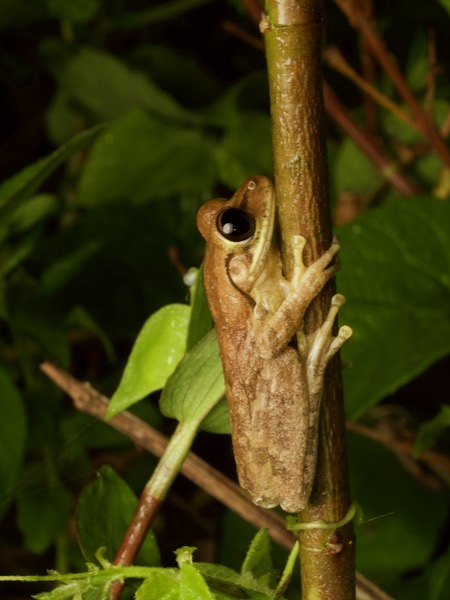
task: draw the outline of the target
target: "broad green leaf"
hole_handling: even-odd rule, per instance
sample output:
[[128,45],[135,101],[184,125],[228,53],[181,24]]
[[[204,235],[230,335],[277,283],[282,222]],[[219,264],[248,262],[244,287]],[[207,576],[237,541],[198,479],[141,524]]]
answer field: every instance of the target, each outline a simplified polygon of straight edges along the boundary
[[2,0],[0,3],[0,31],[10,31],[17,28],[22,31],[29,25],[46,20],[48,17],[45,7],[45,0],[33,0],[33,3],[28,0]]
[[168,381],[163,391],[160,401],[160,409],[165,416],[177,419],[180,423],[195,422],[199,423],[217,403],[224,394],[225,390],[222,367],[219,357],[219,352],[215,331],[212,330],[185,355],[175,371]]
[[201,424],[201,429],[208,432],[218,434],[231,434],[231,427],[229,415],[226,398],[224,396],[211,410],[203,420]]
[[98,577],[90,579],[82,578],[76,581],[64,583],[51,591],[38,594],[31,597],[40,600],[109,600],[111,586],[114,581],[113,575],[109,579]]
[[35,251],[42,239],[40,231],[34,230],[36,231],[31,231],[20,237],[20,239],[12,241],[3,247],[0,256],[0,273],[3,275],[7,275],[13,271]]
[[81,203],[87,206],[95,206],[108,202],[116,201],[140,203],[173,195],[202,195],[211,189],[215,179],[215,168],[212,157],[213,145],[201,129],[174,125],[158,119],[139,109],[133,109],[122,116],[109,127],[93,147],[81,177],[79,191]]
[[87,262],[100,250],[100,244],[97,240],[93,240],[81,246],[69,254],[57,260],[49,265],[43,272],[41,278],[41,288],[44,293],[48,294],[52,294],[65,286],[78,272],[82,271]]
[[345,295],[347,302],[342,311],[340,322],[350,325],[354,332],[352,339],[343,346],[343,358],[352,365],[343,372],[348,414],[355,418],[362,414],[365,410],[415,377],[436,361],[450,352],[450,316],[448,309],[450,298],[450,204],[429,198],[403,200],[370,210],[350,224],[339,229],[342,268],[338,276],[338,289]]
[[216,157],[220,179],[232,189],[237,188],[245,178],[255,174],[271,174],[273,169],[271,138],[270,117],[266,113],[254,111],[237,111],[232,113],[226,125],[225,133],[221,144],[217,146]]
[[56,196],[49,194],[40,194],[31,198],[24,204],[23,204],[12,214],[8,224],[9,233],[13,235],[21,234],[35,226],[39,222],[53,214],[57,211],[58,205]]
[[202,576],[194,566],[190,564],[185,563],[181,565],[180,584],[180,600],[214,600],[214,597],[208,587],[208,586]]
[[109,360],[113,361],[115,355],[113,345],[105,330],[101,328],[95,320],[83,306],[75,305],[67,316],[65,322],[66,327],[80,329],[92,333],[101,343]]
[[[128,486],[110,467],[105,466],[100,469],[97,479],[84,489],[79,499],[76,516],[77,531],[80,545],[84,556],[90,562],[96,562],[96,552],[101,547],[106,547],[106,558],[112,561],[136,508],[137,500],[134,494]],[[152,531],[149,531],[137,558],[137,564],[156,566],[160,563],[159,551]]]
[[0,519],[5,514],[13,497],[13,489],[21,468],[25,449],[26,427],[26,416],[22,396],[5,369],[0,365],[0,409],[2,417],[0,421],[0,480],[1,484],[0,507]]
[[58,314],[54,307],[34,289],[25,288],[11,290],[8,298],[10,323],[18,339],[30,339],[39,345],[41,351],[46,357],[64,367],[68,366],[70,355],[69,343]]
[[48,550],[55,541],[56,537],[67,530],[72,506],[72,495],[66,487],[61,485],[34,491],[27,491],[24,495],[20,495],[17,501],[17,525],[22,534],[23,546],[35,554],[42,554]]
[[350,462],[350,474],[352,494],[362,508],[364,519],[357,532],[358,542],[357,565],[359,570],[382,587],[391,584],[400,573],[404,573],[424,567],[432,556],[437,542],[441,535],[448,508],[447,494],[429,489],[421,485],[395,458],[392,452],[373,441],[354,434],[349,434],[348,439]]
[[52,173],[75,152],[87,146],[97,135],[104,126],[98,125],[90,129],[81,133],[46,157],[39,160],[4,182],[0,187],[0,216],[4,217],[9,211],[9,213],[34,194]]
[[334,187],[337,193],[343,192],[362,193],[366,194],[377,187],[383,181],[381,176],[372,163],[350,138],[345,138],[341,144],[336,154],[336,158],[332,168],[332,174],[334,182]]
[[[196,56],[186,52],[181,48],[169,45],[162,40],[160,43],[149,42],[143,43],[133,51],[132,58],[133,64],[138,66],[147,72],[151,74],[152,80],[165,90],[175,95],[178,100],[187,106],[207,106],[223,93],[223,87],[216,73],[206,69]],[[158,8],[166,7],[170,3],[166,2],[164,5],[160,4]],[[195,81],[195,85],[191,84]]]
[[190,350],[213,326],[213,321],[209,309],[204,287],[203,270],[203,264],[197,271],[195,277],[195,282],[191,288],[191,303],[192,309],[189,324],[187,350]]
[[429,40],[424,30],[419,30],[415,35],[411,42],[409,49],[406,68],[406,76],[410,89],[418,94],[423,91],[428,83],[428,79],[430,66],[429,61],[428,48]]
[[151,316],[144,325],[134,345],[118,388],[112,397],[109,405],[107,414],[110,418],[143,398],[149,394],[163,387],[181,359],[185,351],[190,309],[187,305],[171,304],[162,308]]
[[418,179],[425,184],[431,189],[435,189],[436,183],[440,180],[443,170],[442,161],[438,155],[431,153],[426,153],[418,158],[414,163],[414,171],[417,175]]
[[434,446],[440,437],[446,429],[450,428],[450,406],[442,405],[439,413],[434,417],[421,425],[417,435],[414,451],[414,455],[417,459],[422,452]]
[[[424,142],[424,134],[413,124],[408,124],[393,113],[386,112],[382,114],[383,126],[389,138],[402,144],[416,144]],[[448,110],[448,101],[435,100],[433,104],[433,120],[438,124],[442,124],[446,118]],[[423,156],[418,156],[419,161],[423,161],[427,159],[427,153]],[[402,104],[401,106],[405,112],[409,112],[407,104]],[[429,184],[433,188],[433,181]]]
[[130,12],[123,15],[114,22],[114,29],[123,30],[128,30],[145,27],[149,25],[154,25],[169,20],[174,19],[185,13],[202,5],[212,1],[213,0],[166,0],[165,2],[144,10]]
[[[63,91],[70,95],[72,101],[81,106],[90,114],[101,120],[111,120],[116,118],[132,108],[139,107],[148,111],[158,118],[174,122],[199,123],[201,118],[180,106],[171,96],[159,88],[145,75],[128,67],[126,63],[110,54],[94,48],[85,46],[79,49],[73,57],[69,59],[63,68],[57,72],[57,77]],[[53,47],[48,43],[46,52],[53,55],[63,52],[57,45]]]
[[65,92],[64,90],[58,89],[54,95],[50,103],[46,113],[46,125],[47,135],[54,145],[59,145],[64,143],[73,136],[73,132],[77,130],[77,123],[79,122],[81,109],[75,110],[69,93]]
[[232,600],[236,599],[269,600],[274,598],[274,592],[263,581],[255,579],[249,572],[241,574],[225,566],[211,563],[193,563],[193,565],[202,576],[215,597],[222,599]]
[[170,569],[166,569],[154,573],[147,579],[143,583],[136,592],[135,599],[138,600],[180,600],[180,574],[178,570]]
[[275,587],[274,570],[271,555],[271,544],[267,529],[260,529],[253,539],[242,566],[241,571],[242,575],[249,575],[256,580],[270,587]]
[[437,560],[427,567],[421,575],[410,580],[403,581],[401,587],[396,593],[397,600],[447,600],[450,596],[450,552],[449,550]]
[[450,14],[450,0],[438,0],[438,1],[446,11]]
[[92,20],[98,13],[102,4],[101,0],[47,0],[47,7],[50,15],[57,18],[77,23],[86,23]]

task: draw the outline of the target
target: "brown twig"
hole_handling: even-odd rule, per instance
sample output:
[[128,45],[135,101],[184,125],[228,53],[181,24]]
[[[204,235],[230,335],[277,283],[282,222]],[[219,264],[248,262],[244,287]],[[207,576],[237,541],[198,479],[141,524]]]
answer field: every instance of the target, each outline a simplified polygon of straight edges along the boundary
[[[347,430],[357,433],[382,444],[394,452],[403,454],[411,457],[414,451],[415,439],[402,439],[377,428],[370,427],[360,423],[352,421],[347,421]],[[433,450],[425,450],[420,455],[420,461],[426,464],[430,469],[445,472],[450,475],[450,457]]]
[[[300,234],[306,239],[305,260],[307,265],[318,259],[329,246],[332,238],[331,217],[328,192],[322,65],[322,38],[324,18],[322,0],[266,0],[267,17],[262,24],[266,47],[270,97],[274,164],[278,216],[282,240],[283,267],[289,278],[292,267],[292,236]],[[318,449],[314,484],[307,506],[299,515],[299,520],[306,523],[321,520],[332,523],[343,519],[350,507],[340,366],[336,356],[328,366],[324,384],[317,439]],[[350,600],[355,597],[354,536],[351,522],[332,531],[312,529],[299,531],[302,598],[325,598],[332,600]],[[330,281],[310,304],[304,320],[304,330],[307,335],[321,327],[326,318],[335,288],[334,282]]]
[[[325,107],[328,117],[332,119],[355,143],[373,164],[375,167],[400,194],[407,196],[412,196],[416,195],[420,192],[419,188],[402,173],[398,165],[393,163],[378,147],[371,136],[364,131],[349,114],[347,110],[338,99],[331,87],[324,81]],[[264,45],[260,39],[250,34],[235,24],[227,21],[223,25],[225,30],[257,49],[264,50]],[[355,214],[360,211],[359,207]]]
[[[236,513],[256,528],[267,528],[272,539],[285,549],[291,549],[295,539],[292,533],[287,530],[282,516],[272,511],[255,506],[241,488],[192,452],[186,458],[181,470],[182,474],[228,508]],[[40,368],[52,381],[72,398],[75,408],[106,423],[129,438],[136,444],[158,457],[162,456],[169,442],[167,438],[145,422],[126,411],[106,421],[105,414],[110,400],[89,385],[81,382],[64,370],[49,362],[44,362]],[[357,572],[357,600],[394,600]]]
[[351,24],[361,33],[374,56],[390,78],[399,93],[411,109],[418,128],[426,138],[430,145],[439,156],[448,168],[450,168],[450,152],[436,127],[427,112],[422,108],[412,92],[405,78],[392,55],[388,51],[382,39],[377,30],[374,21],[366,19],[362,13],[358,10],[353,10],[353,4],[347,0],[335,0],[335,2],[346,16]]
[[[376,79],[376,65],[373,57],[367,47],[364,38],[361,38],[360,45],[360,57],[361,69],[363,74],[364,80],[373,85]],[[374,136],[376,135],[377,129],[377,111],[375,103],[371,96],[363,91],[363,104],[366,128],[367,132]],[[366,18],[372,18],[374,8],[373,7],[373,0],[359,0],[360,9],[364,14]]]
[[[181,473],[212,496],[258,528],[267,527],[273,540],[287,548],[292,546],[294,538],[286,529],[283,519],[272,511],[259,508],[252,503],[242,489],[210,465],[194,454],[190,453],[182,466]],[[44,362],[41,366],[42,371],[73,399],[74,404],[78,411],[84,412],[104,421],[109,400],[90,386],[82,383],[62,369],[49,362]],[[168,438],[129,412],[125,411],[106,422],[137,444],[158,457],[162,456],[169,442]]]
[[242,0],[245,7],[247,11],[251,17],[254,22],[259,23],[262,13],[263,12],[258,0]]
[[355,143],[373,163],[379,171],[391,184],[397,191],[406,196],[413,196],[418,194],[419,190],[409,179],[398,170],[398,166],[387,158],[381,150],[377,147],[372,138],[363,131],[349,115],[346,109],[340,102],[330,86],[324,83],[324,97],[327,113],[351,138]]
[[381,106],[409,125],[415,127],[415,123],[411,116],[407,113],[397,104],[392,100],[383,94],[368,81],[359,75],[353,67],[349,64],[336,46],[328,46],[324,52],[324,57],[329,66],[345,76]]

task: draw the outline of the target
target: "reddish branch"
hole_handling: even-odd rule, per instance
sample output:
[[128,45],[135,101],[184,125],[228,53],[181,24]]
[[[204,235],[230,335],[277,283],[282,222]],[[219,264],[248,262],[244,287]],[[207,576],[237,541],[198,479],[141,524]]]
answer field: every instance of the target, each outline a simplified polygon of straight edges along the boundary
[[421,106],[415,97],[393,56],[389,52],[377,29],[376,24],[372,19],[367,19],[354,3],[347,0],[334,0],[353,26],[360,32],[373,55],[389,77],[401,96],[411,109],[417,127],[424,135],[433,149],[440,157],[446,166],[450,168],[450,152],[428,113]]
[[[267,528],[271,538],[284,548],[291,549],[296,538],[286,528],[283,517],[272,511],[255,506],[241,488],[192,452],[186,458],[181,470],[182,474],[205,491],[211,496],[222,503],[256,528]],[[123,434],[141,447],[158,457],[162,455],[170,440],[140,419],[125,411],[105,422],[105,415],[109,400],[89,385],[81,382],[64,370],[49,362],[44,362],[41,366],[41,370],[59,387],[71,397],[76,409],[99,419]],[[357,600],[394,600],[357,572]]]

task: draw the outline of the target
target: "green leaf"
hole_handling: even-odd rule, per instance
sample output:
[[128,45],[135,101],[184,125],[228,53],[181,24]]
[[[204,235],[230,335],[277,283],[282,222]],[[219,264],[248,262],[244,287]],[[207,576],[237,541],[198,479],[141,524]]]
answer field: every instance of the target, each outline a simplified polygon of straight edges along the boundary
[[220,565],[209,563],[195,563],[193,565],[202,576],[211,590],[217,598],[229,600],[249,599],[258,600],[269,600],[274,598],[273,591],[266,586],[261,580],[255,580],[250,573],[240,574],[230,568]]
[[157,6],[143,10],[130,12],[122,16],[114,22],[114,29],[123,30],[130,30],[160,23],[165,21],[174,19],[188,11],[196,8],[211,1],[211,0],[168,0]]
[[357,566],[369,579],[373,579],[381,588],[392,584],[400,573],[406,573],[422,567],[429,561],[441,536],[448,509],[448,499],[445,494],[434,491],[418,484],[417,480],[395,459],[391,451],[373,441],[354,434],[348,434],[348,443],[351,468],[350,474],[352,494],[363,509],[364,521],[358,528],[358,543]]
[[68,366],[70,356],[69,343],[61,324],[58,313],[45,297],[40,296],[36,289],[28,286],[22,289],[11,289],[8,297],[10,320],[10,324],[17,337],[29,338],[39,345],[43,354],[48,358],[55,361],[63,367]]
[[450,204],[428,198],[402,200],[368,211],[350,224],[339,229],[342,269],[338,276],[338,289],[345,295],[347,302],[342,311],[340,322],[350,324],[354,332],[352,339],[343,348],[343,356],[352,366],[343,372],[348,414],[355,418],[378,401],[413,379],[437,360],[450,352],[450,315],[448,311],[450,300]]
[[201,423],[201,429],[208,432],[218,434],[231,434],[231,427],[227,403],[226,399],[224,396],[210,411]]
[[362,193],[366,194],[379,185],[382,181],[382,177],[371,162],[348,136],[341,144],[336,154],[336,159],[333,166],[333,171],[334,186],[337,193],[343,192]]
[[22,397],[6,370],[0,364],[0,409],[2,417],[0,421],[0,479],[2,492],[0,498],[0,519],[6,512],[13,496],[13,488],[21,469],[25,449],[26,429],[26,415]]
[[138,600],[180,600],[180,574],[178,570],[170,569],[166,569],[154,573],[147,579],[143,583],[136,592],[135,599]]
[[210,591],[204,579],[194,566],[190,564],[185,563],[181,565],[180,586],[180,600],[214,600],[214,597]]
[[16,28],[24,32],[28,25],[48,19],[44,0],[35,0],[30,3],[29,0],[3,0],[0,3],[0,31],[10,31]]
[[[100,469],[97,479],[84,489],[79,499],[76,516],[77,530],[81,549],[86,559],[91,562],[96,562],[96,553],[99,547],[106,547],[106,557],[112,561],[125,533],[133,515],[137,504],[137,499],[129,487],[110,467],[105,466]],[[160,561],[159,552],[152,530],[147,535],[137,558],[137,564],[156,566]]]
[[56,196],[49,194],[40,194],[29,199],[26,203],[21,205],[12,215],[9,221],[8,227],[10,236],[24,233],[32,228],[41,221],[56,213],[58,205]]
[[42,554],[48,550],[55,541],[56,537],[65,532],[68,526],[72,505],[72,496],[68,489],[61,485],[60,486],[33,491],[20,496],[17,501],[17,525],[23,536],[23,546],[35,554]]
[[31,597],[40,600],[108,600],[112,583],[115,581],[112,575],[109,579],[102,578],[82,579],[76,581],[64,583],[49,592],[45,592]]
[[34,194],[52,173],[75,152],[87,146],[97,135],[104,126],[98,125],[90,129],[81,133],[55,151],[51,154],[27,167],[3,183],[0,187],[0,217],[3,218],[9,213]]
[[81,177],[79,191],[81,204],[88,206],[94,206],[107,202],[117,201],[139,203],[175,195],[203,195],[211,189],[215,179],[215,168],[212,156],[212,145],[200,129],[178,126],[159,120],[139,109],[133,109],[122,116],[99,138],[93,147]]
[[429,40],[428,37],[423,30],[419,30],[410,43],[406,68],[406,76],[410,89],[418,94],[424,90],[427,84],[430,66],[429,62],[428,49]]
[[244,179],[256,173],[271,175],[273,169],[271,139],[271,131],[270,118],[268,114],[256,111],[237,111],[232,113],[226,125],[226,130],[222,143],[216,148],[216,157],[220,179],[232,189],[237,188]]
[[[108,53],[87,46],[79,49],[57,73],[61,88],[71,97],[73,102],[81,106],[91,115],[101,120],[113,120],[128,110],[138,107],[145,109],[158,118],[176,122],[198,123],[202,120],[195,114],[183,108],[168,94],[159,88],[148,78],[143,74],[130,68],[122,61]],[[62,49],[57,45],[47,44],[47,53],[53,55],[62,54]]]
[[420,454],[424,451],[434,446],[444,431],[450,427],[450,406],[443,405],[445,406],[441,406],[440,412],[433,418],[422,424],[418,432],[413,454],[415,458],[419,458]]
[[0,257],[0,273],[7,275],[13,271],[31,255],[35,252],[38,245],[42,238],[40,231],[34,230],[20,237],[20,239],[11,241],[7,246],[2,249],[2,254]]
[[397,591],[396,596],[399,600],[434,600],[447,600],[450,596],[450,550],[444,555],[427,567],[424,572],[419,576],[414,578],[410,581],[403,581],[401,588]]
[[75,305],[65,319],[65,323],[66,327],[80,329],[89,332],[95,336],[101,343],[109,360],[112,362],[114,360],[115,356],[113,345],[109,337],[85,308],[79,305]]
[[[407,123],[391,112],[385,112],[382,116],[383,125],[385,132],[391,140],[401,144],[418,144],[424,142],[424,134],[413,124]],[[431,116],[437,125],[441,125],[446,119],[448,108],[448,102],[437,99],[434,102],[432,107],[433,111]],[[434,165],[437,159],[441,167],[442,164],[438,157],[433,156],[434,155],[426,153],[422,156],[418,156],[413,168],[417,168],[416,163],[424,163],[430,162]],[[400,104],[401,108],[408,113],[409,108],[407,104]],[[428,183],[432,188],[436,180],[435,180]],[[419,172],[423,171],[425,166],[422,165]],[[434,160],[430,160],[432,156]]]
[[197,270],[195,282],[191,288],[191,303],[192,309],[189,323],[187,349],[190,350],[213,326],[213,321],[209,309],[204,286],[203,271],[203,265]]
[[92,241],[80,246],[71,253],[50,264],[43,272],[41,278],[41,288],[44,293],[48,294],[52,294],[65,287],[70,280],[79,273],[92,258],[96,255],[100,248],[100,242],[96,240]]
[[241,571],[242,575],[249,575],[257,581],[274,588],[276,584],[274,577],[274,572],[271,554],[271,544],[267,529],[260,529],[253,539],[242,566]]
[[212,330],[185,355],[175,371],[168,381],[163,391],[160,401],[160,409],[165,416],[177,419],[181,423],[201,422],[208,413],[224,394],[225,388],[222,368],[219,358],[219,352],[215,331]]
[[147,320],[137,338],[132,350],[121,381],[118,388],[112,397],[106,414],[110,418],[143,398],[149,394],[163,387],[181,359],[185,351],[190,309],[187,305],[171,304],[164,307],[155,313]]
[[87,23],[92,20],[97,14],[101,6],[101,0],[47,0],[47,7],[50,15],[59,19],[67,20],[76,23]]
[[445,10],[450,14],[450,0],[438,0],[438,1]]

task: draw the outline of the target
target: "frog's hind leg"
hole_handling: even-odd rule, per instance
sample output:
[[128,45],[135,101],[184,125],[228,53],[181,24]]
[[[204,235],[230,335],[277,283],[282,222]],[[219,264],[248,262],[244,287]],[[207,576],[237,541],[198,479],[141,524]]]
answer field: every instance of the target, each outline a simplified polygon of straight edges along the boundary
[[332,330],[337,313],[346,300],[342,294],[337,294],[332,297],[331,305],[328,315],[321,327],[311,335],[305,337],[308,350],[306,365],[310,405],[309,422],[308,449],[304,469],[305,481],[309,481],[312,486],[316,466],[319,420],[325,370],[330,360],[336,353],[347,339],[351,338],[352,332],[351,327],[345,326],[341,327],[336,337],[332,336]]
[[352,329],[348,326],[341,326],[336,337],[332,336],[332,329],[338,312],[345,302],[345,297],[341,294],[337,294],[332,297],[330,309],[325,321],[320,328],[309,337],[309,350],[307,358],[307,374],[309,386],[310,396],[313,396],[321,391],[325,370],[329,362],[341,347],[352,335]]

